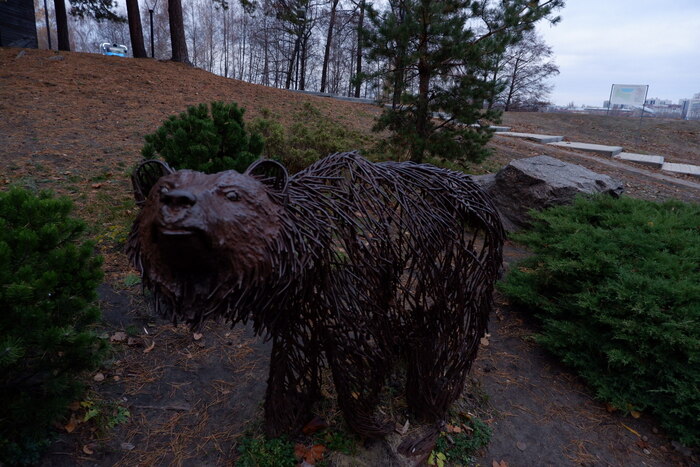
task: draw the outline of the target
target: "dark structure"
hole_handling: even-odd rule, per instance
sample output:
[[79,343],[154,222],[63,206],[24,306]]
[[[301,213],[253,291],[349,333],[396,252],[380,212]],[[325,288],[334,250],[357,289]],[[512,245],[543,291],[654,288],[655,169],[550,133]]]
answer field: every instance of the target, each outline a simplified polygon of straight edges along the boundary
[[7,47],[38,48],[37,34],[35,20],[34,4],[32,0],[0,0],[0,46]]
[[319,396],[320,370],[325,363],[331,368],[340,406],[349,425],[360,434],[371,437],[383,436],[394,424],[374,417],[383,386],[399,358],[407,362],[406,396],[411,409],[425,420],[438,420],[460,394],[486,325],[492,298],[492,288],[501,264],[503,229],[493,205],[467,175],[430,166],[407,163],[371,163],[354,153],[331,154],[289,179],[283,167],[272,161],[258,161],[245,174],[229,171],[211,175],[185,170],[172,173],[163,163],[147,162],[134,173],[135,198],[143,205],[128,242],[131,261],[142,270],[145,285],[153,291],[158,311],[196,327],[210,317],[223,317],[233,323],[252,321],[257,332],[268,332],[273,344],[265,406],[267,433],[276,435],[301,428],[310,416],[310,406]]

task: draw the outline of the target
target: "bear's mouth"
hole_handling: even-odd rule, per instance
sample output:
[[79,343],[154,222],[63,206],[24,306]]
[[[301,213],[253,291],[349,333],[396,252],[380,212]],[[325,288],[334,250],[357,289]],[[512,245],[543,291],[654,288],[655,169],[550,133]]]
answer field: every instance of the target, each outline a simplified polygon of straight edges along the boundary
[[160,225],[155,227],[153,233],[153,244],[159,251],[161,259],[173,269],[182,272],[194,272],[214,269],[216,261],[212,247],[207,235],[201,230]]
[[159,235],[166,237],[176,237],[191,236],[196,234],[195,230],[185,229],[177,229],[159,228]]

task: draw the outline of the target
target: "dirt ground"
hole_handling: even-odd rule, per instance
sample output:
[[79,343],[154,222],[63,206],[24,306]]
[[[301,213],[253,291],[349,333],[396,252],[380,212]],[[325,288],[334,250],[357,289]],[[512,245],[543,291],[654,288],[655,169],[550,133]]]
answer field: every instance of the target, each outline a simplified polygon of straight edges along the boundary
[[[230,80],[175,63],[71,53],[0,48],[0,190],[13,184],[49,189],[74,199],[77,214],[93,225],[91,232],[105,258],[106,281],[99,292],[105,331],[116,351],[112,359],[92,377],[91,390],[95,398],[129,410],[130,417],[104,433],[91,424],[68,421],[58,429],[61,435],[42,464],[47,466],[98,465],[232,465],[239,439],[259,419],[265,386],[269,345],[244,327],[230,329],[222,323],[212,323],[199,335],[151,317],[121,249],[124,231],[135,214],[127,173],[139,159],[144,135],[152,132],[169,116],[183,111],[188,105],[215,100],[235,101],[247,109],[248,119],[270,108],[287,123],[304,102],[311,102],[328,117],[358,131],[368,132],[377,107],[321,98]],[[494,432],[490,445],[476,461],[481,466],[503,461],[512,466],[570,465],[677,466],[700,465],[700,458],[664,436],[644,413],[638,419],[607,411],[573,375],[543,352],[530,338],[537,326],[499,297],[488,337],[473,368],[471,384]],[[700,122],[645,119],[639,136],[633,119],[581,115],[508,113],[503,122],[517,131],[567,135],[567,140],[622,145],[629,151],[665,155],[669,161],[700,164]],[[700,180],[674,176],[656,170],[571,151],[503,137],[493,137],[494,156],[478,168],[482,171],[494,171],[512,159],[544,153],[622,179],[628,195],[654,200],[673,198],[697,202],[700,198]],[[376,459],[362,453],[377,450],[368,445],[354,461],[358,465],[380,465]],[[515,246],[507,244],[508,262],[524,254]],[[83,412],[76,408],[71,420],[79,420]]]

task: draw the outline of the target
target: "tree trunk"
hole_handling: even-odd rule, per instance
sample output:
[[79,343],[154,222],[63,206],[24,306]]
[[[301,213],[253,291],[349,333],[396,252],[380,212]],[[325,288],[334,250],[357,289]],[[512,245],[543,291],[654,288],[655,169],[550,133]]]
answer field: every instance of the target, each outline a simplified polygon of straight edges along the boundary
[[126,0],[127,13],[129,30],[130,37],[133,57],[136,58],[147,58],[146,49],[145,50],[141,19],[138,2],[138,0]]
[[365,0],[361,0],[359,7],[360,9],[358,23],[357,33],[356,66],[356,76],[355,91],[354,96],[359,99],[360,96],[361,86],[361,82],[359,78],[362,72],[362,31],[364,20],[365,4]]
[[321,83],[320,92],[326,92],[326,85],[328,72],[330,53],[336,14],[336,10],[339,0],[332,0],[327,37],[325,48],[322,70]]
[[308,56],[308,42],[311,32],[310,30],[309,33],[304,35],[301,48],[300,54],[301,64],[300,71],[299,90],[305,90],[306,67]]
[[190,64],[185,36],[183,14],[180,0],[168,0],[168,10],[170,31],[172,52],[172,61]]
[[504,111],[509,111],[512,100],[514,95],[515,87],[520,59],[521,58],[516,58],[515,65],[514,63],[513,72],[510,81],[508,93],[505,102]]
[[422,163],[423,155],[429,136],[429,122],[430,118],[429,109],[429,94],[430,86],[431,68],[427,58],[428,54],[428,21],[422,20],[422,31],[419,39],[418,56],[418,82],[419,86],[416,107],[416,139],[411,150],[411,160],[416,163]]
[[57,24],[57,30],[58,50],[70,51],[70,47],[67,15],[64,0],[54,0],[56,22]]
[[289,67],[287,72],[287,76],[285,84],[285,89],[290,89],[292,80],[292,75],[294,71],[294,67],[300,45],[301,39],[298,35],[294,44],[294,48],[289,63]]

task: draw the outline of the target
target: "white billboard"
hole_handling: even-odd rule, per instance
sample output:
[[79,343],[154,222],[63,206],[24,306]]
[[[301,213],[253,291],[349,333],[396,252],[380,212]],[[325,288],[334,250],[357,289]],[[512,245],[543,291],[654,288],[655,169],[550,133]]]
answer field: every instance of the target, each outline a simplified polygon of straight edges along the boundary
[[614,84],[612,86],[610,101],[610,105],[617,105],[643,106],[645,102],[648,89],[648,85],[636,85]]

